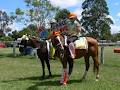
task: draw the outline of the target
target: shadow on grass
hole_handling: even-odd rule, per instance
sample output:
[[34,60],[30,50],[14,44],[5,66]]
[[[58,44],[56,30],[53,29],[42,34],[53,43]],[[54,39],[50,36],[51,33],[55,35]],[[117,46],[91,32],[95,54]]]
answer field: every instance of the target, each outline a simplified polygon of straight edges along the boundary
[[70,84],[76,83],[80,83],[86,80],[82,80],[78,79],[76,80],[71,80],[67,83]]
[[6,58],[4,57],[15,58],[26,58],[31,59],[35,59],[35,57],[30,55],[26,55],[18,54],[15,56],[11,53],[7,54],[0,54],[0,58]]
[[42,80],[43,81],[47,79],[50,79],[57,77],[60,77],[60,75],[54,75],[50,78],[48,78],[46,75],[45,79],[42,79],[42,77],[36,76],[35,77],[31,77],[19,78],[12,80],[7,80],[1,82],[5,83],[12,82],[19,81],[32,80]]
[[26,89],[27,90],[39,90],[38,87],[47,86],[60,86],[60,84],[58,80],[54,81],[50,80],[52,81],[48,80],[50,81],[46,81],[38,82],[31,86]]
[[[49,81],[39,82],[32,86],[31,86],[27,89],[25,90],[38,90],[38,87],[42,86],[40,87],[45,86],[62,86],[59,81],[60,80],[55,80],[57,81]],[[77,80],[71,80],[68,82],[68,86],[70,84],[77,83],[81,83],[83,81]]]
[[[60,77],[60,75],[53,75],[53,77],[49,79],[47,78],[43,80],[40,80],[40,77],[36,76],[37,77],[33,77],[19,78],[14,80],[10,80],[2,81],[4,83],[13,83],[21,81],[30,80],[32,81],[28,81],[34,83],[29,87],[25,90],[39,90],[39,87],[43,88],[42,87],[44,88],[44,86],[63,86],[61,85],[59,80],[53,80],[53,78],[58,77]],[[71,80],[68,82],[68,86],[70,84],[77,83],[81,83],[82,81],[81,82],[78,78],[77,80]]]
[[[0,54],[0,58],[8,57],[13,58],[15,58],[15,56],[11,53],[7,54]],[[16,57],[21,57],[23,55],[16,55]]]
[[[55,80],[57,81],[48,81],[38,82],[34,85],[31,86],[26,89],[27,90],[39,90],[38,87],[47,86],[62,86],[59,81],[60,80]],[[81,83],[83,81],[77,80],[70,80],[68,83],[68,85],[74,83]]]

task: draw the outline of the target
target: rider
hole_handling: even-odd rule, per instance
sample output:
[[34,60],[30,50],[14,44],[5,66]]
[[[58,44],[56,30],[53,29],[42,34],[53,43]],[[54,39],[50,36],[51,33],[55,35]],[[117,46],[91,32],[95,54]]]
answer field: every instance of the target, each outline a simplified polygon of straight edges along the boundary
[[67,20],[68,24],[68,28],[67,32],[68,36],[67,39],[64,39],[68,41],[67,42],[70,52],[72,58],[75,58],[75,52],[74,41],[78,39],[78,38],[82,36],[82,32],[86,31],[81,27],[80,22],[77,18],[77,15],[74,13],[69,13],[68,18],[69,16],[68,22]]
[[42,26],[40,27],[38,27],[39,34],[40,40],[45,40],[47,38],[48,34],[48,30],[46,30],[46,28]]
[[59,36],[60,35],[60,31],[56,30],[57,29],[56,26],[57,21],[54,19],[53,18],[50,22],[50,28],[51,30],[49,35],[47,39],[51,39],[52,36]]
[[57,29],[56,26],[57,21],[54,19],[53,18],[50,22],[50,31],[48,36],[47,39],[48,40],[50,41],[50,58],[56,59],[55,58],[54,54],[55,56],[55,49],[52,44],[51,42],[51,38],[54,36],[59,36],[60,34],[60,32],[55,29]]

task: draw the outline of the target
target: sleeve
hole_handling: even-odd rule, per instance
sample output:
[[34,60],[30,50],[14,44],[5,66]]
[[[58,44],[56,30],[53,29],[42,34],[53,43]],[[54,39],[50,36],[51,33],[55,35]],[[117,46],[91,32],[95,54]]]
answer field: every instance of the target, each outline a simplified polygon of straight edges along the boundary
[[75,22],[74,22],[77,27],[81,27],[80,23],[75,20]]
[[81,26],[79,22],[76,21],[74,22],[76,27],[77,32],[81,32]]

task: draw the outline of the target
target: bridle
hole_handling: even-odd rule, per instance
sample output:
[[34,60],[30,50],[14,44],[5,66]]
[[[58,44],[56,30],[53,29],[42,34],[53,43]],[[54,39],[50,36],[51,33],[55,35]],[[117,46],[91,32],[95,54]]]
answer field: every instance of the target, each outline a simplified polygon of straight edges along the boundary
[[[64,53],[64,45],[61,39],[62,38],[64,37],[58,36],[54,36],[54,45],[52,46],[55,46],[57,52],[58,51],[59,51],[60,57],[63,61]],[[57,42],[57,43],[56,44],[56,42]]]

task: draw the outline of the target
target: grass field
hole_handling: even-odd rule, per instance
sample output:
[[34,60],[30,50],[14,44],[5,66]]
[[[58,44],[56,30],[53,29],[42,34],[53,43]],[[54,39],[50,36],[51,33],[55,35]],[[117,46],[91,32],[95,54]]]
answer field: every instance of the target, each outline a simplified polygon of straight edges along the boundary
[[[19,51],[17,57],[13,57],[12,52],[12,48],[10,48],[0,49],[0,90],[120,90],[120,54],[114,53],[113,52],[113,48],[115,47],[106,47],[105,50],[104,55],[105,63],[104,65],[100,65],[100,79],[97,83],[95,80],[95,77],[93,73],[93,63],[91,59],[91,64],[86,80],[80,82],[80,78],[82,77],[84,70],[84,61],[82,57],[80,60],[75,60],[73,72],[70,78],[70,80],[67,86],[61,86],[59,83],[59,81],[61,73],[62,68],[61,64],[59,60],[52,60],[50,61],[51,65],[51,68],[53,76],[51,79],[40,80],[40,78],[38,78],[42,75],[42,71],[40,62],[33,57],[31,56],[20,56],[19,53]],[[47,73],[47,68],[46,71]],[[47,74],[48,76],[48,73]]]

